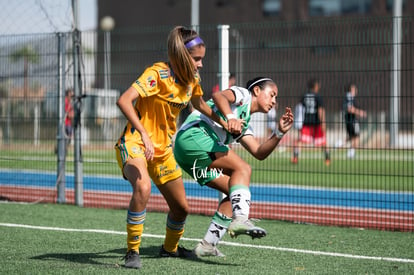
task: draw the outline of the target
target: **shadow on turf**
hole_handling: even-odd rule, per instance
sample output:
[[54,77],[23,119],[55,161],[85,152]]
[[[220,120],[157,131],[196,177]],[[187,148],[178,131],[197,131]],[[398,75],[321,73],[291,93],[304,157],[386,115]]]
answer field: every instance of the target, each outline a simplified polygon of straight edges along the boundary
[[115,264],[104,263],[100,260],[118,258],[120,263],[120,255],[124,255],[126,249],[115,249],[103,252],[78,253],[50,253],[36,256],[29,258],[36,260],[46,260],[44,261],[53,260],[64,260],[70,262],[83,264],[100,265],[108,266],[112,266]]
[[[84,264],[96,265],[109,266],[116,267],[123,266],[123,257],[126,252],[126,248],[120,248],[102,252],[78,253],[50,253],[36,256],[29,258],[35,260],[64,260],[70,262]],[[159,254],[160,246],[151,246],[147,247],[140,247],[140,255],[142,260],[156,258],[160,258]],[[220,259],[218,258],[179,258],[185,260],[200,262],[207,264],[222,265],[229,265],[229,263],[225,263],[218,261],[213,261],[208,259]],[[103,263],[102,260],[109,259],[113,259],[117,259],[115,263]],[[234,266],[234,263],[230,265]]]

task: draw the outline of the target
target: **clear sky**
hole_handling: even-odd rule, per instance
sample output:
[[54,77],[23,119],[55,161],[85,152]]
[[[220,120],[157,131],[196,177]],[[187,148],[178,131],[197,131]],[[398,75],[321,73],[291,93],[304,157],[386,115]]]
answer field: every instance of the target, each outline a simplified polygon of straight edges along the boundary
[[[73,24],[72,0],[0,0],[0,35],[11,34],[49,33],[71,31]],[[95,29],[97,24],[97,0],[78,0],[79,10],[79,29],[83,31]]]

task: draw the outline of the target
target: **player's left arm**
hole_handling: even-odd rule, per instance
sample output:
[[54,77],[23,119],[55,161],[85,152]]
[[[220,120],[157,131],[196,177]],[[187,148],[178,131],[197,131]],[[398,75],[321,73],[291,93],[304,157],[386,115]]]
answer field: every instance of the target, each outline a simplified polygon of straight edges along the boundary
[[276,132],[267,140],[261,144],[251,135],[246,135],[242,137],[239,141],[245,149],[257,159],[262,160],[266,159],[273,151],[279,143],[283,137],[283,135],[287,133],[291,128],[293,124],[294,118],[293,114],[290,108],[288,106],[285,110],[285,112],[279,121],[278,128]]
[[321,123],[321,127],[324,133],[325,132],[326,134],[326,124],[325,109],[323,107],[319,107],[318,110],[318,115]]

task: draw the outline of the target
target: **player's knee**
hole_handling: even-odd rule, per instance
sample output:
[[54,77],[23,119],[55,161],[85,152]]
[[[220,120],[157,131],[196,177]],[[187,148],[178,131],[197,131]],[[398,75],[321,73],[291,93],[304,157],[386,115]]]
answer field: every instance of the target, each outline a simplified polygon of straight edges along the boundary
[[187,203],[185,204],[181,205],[177,205],[173,208],[169,210],[171,210],[172,217],[173,215],[174,220],[181,221],[185,220],[188,215],[190,210],[188,204]]
[[133,196],[144,197],[149,197],[151,192],[151,184],[150,182],[140,181],[138,180],[132,183],[131,184],[131,185],[133,189]]
[[190,210],[188,204],[185,205],[185,206],[181,208],[180,215],[182,218],[186,218],[188,215]]
[[250,178],[252,171],[251,166],[247,163],[243,161],[244,162],[239,163],[239,165],[237,167],[237,173],[244,175],[246,177]]

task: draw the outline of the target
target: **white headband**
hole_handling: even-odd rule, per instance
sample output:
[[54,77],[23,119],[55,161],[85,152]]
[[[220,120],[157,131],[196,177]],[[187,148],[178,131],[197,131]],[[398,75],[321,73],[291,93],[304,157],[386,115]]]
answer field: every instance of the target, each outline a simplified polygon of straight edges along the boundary
[[250,85],[249,86],[247,89],[248,90],[250,90],[250,88],[255,87],[253,86],[261,82],[266,81],[272,81],[273,83],[273,80],[269,78],[262,78],[254,82]]

